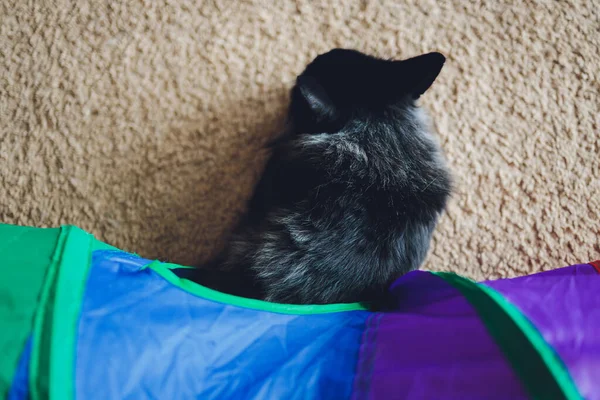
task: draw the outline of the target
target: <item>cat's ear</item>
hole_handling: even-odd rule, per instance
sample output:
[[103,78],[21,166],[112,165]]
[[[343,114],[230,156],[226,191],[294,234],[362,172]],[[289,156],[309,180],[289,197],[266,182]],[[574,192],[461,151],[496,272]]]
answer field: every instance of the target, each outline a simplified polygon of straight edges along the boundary
[[298,90],[306,104],[311,111],[318,120],[329,120],[334,119],[337,113],[335,105],[330,97],[316,79],[310,76],[304,76],[302,75],[297,78],[296,85]]
[[440,53],[432,52],[402,61],[397,61],[397,65],[401,71],[403,81],[404,90],[412,95],[414,99],[418,99],[433,83],[439,74],[446,60],[445,56]]

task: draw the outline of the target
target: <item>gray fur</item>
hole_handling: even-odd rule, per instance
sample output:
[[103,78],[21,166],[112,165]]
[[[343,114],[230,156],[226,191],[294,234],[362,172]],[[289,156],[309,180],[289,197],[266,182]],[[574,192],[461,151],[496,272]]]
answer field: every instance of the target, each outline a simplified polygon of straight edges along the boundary
[[[444,62],[443,56],[436,53],[402,62],[381,60],[348,50],[335,50],[315,59],[298,79],[293,91],[290,112],[291,130],[274,144],[272,157],[250,203],[247,215],[234,232],[230,245],[220,259],[221,268],[233,274],[244,274],[256,289],[252,295],[269,301],[291,303],[330,303],[379,300],[385,297],[387,286],[396,278],[419,267],[426,257],[434,228],[450,193],[450,174],[426,115],[415,102],[433,81]],[[229,287],[229,291],[240,294],[241,290]]]

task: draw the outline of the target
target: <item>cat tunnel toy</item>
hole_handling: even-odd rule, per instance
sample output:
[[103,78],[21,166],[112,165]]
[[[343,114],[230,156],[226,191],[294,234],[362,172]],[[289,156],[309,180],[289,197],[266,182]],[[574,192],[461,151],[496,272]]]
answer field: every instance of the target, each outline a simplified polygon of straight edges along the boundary
[[318,399],[600,399],[600,263],[579,264],[519,278],[477,282],[449,273],[414,271],[398,279],[389,289],[398,305],[392,312],[370,312],[364,304],[302,305],[275,304],[219,293],[180,277],[186,267],[145,259],[104,244],[73,225],[50,229],[0,225],[0,395],[10,399]]

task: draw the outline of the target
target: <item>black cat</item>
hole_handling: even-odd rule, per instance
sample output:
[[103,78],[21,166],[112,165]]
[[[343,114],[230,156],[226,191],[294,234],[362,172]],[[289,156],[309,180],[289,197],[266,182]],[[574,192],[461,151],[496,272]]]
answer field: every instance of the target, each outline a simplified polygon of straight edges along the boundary
[[251,200],[247,214],[235,231],[231,241],[219,260],[219,273],[201,272],[200,282],[216,289],[282,303],[316,304],[380,300],[385,297],[388,285],[398,277],[420,266],[428,251],[433,231],[451,193],[451,178],[427,119],[415,102],[437,78],[446,58],[436,52],[401,61],[382,60],[352,50],[336,49],[316,58],[298,78],[292,91],[289,118],[291,128],[274,143],[272,156]]

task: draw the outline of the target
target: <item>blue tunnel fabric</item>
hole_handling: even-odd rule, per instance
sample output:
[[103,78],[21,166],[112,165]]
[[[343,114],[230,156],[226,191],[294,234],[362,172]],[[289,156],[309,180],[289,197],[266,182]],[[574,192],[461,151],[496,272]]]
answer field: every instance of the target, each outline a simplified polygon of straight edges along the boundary
[[78,328],[75,375],[75,398],[84,399],[156,398],[161,399],[195,398],[210,399],[265,399],[350,398],[362,335],[369,312],[359,311],[310,315],[289,315],[229,305],[199,297],[171,284],[147,266],[151,261],[121,251],[98,250],[93,253],[91,269],[86,289]]
[[7,397],[8,400],[25,400],[30,398],[29,385],[29,371],[32,347],[32,338],[29,337],[21,354],[12,384]]

